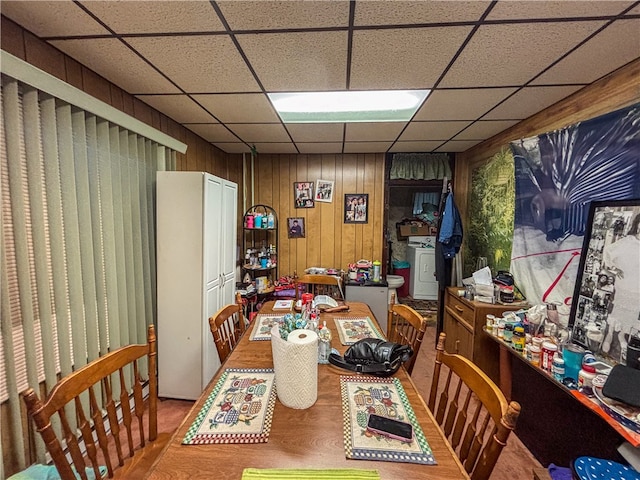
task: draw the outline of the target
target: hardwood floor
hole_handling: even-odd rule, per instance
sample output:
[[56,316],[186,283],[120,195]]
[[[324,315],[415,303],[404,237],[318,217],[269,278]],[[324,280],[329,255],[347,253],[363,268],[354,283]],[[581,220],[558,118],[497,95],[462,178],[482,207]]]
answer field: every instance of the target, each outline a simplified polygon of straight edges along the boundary
[[[540,464],[516,436],[513,434],[509,437],[507,445],[503,450],[491,476],[491,480],[530,480],[533,476],[533,468],[541,468]],[[428,398],[428,394],[431,383],[431,374],[435,357],[435,325],[429,324],[413,372],[412,377],[423,398]],[[158,426],[160,432],[174,431],[182,422],[194,402],[189,401],[168,399],[161,399],[158,406]]]

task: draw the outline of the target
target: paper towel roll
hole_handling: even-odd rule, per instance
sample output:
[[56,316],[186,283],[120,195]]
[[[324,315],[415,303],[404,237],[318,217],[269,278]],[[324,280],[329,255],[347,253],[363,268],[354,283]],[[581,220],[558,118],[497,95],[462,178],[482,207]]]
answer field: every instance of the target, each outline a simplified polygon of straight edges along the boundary
[[280,336],[278,325],[274,325],[271,332],[271,340],[277,397],[287,407],[298,409],[308,408],[314,404],[317,399],[317,376],[318,338],[316,333],[310,330],[297,329],[291,332],[285,342]]

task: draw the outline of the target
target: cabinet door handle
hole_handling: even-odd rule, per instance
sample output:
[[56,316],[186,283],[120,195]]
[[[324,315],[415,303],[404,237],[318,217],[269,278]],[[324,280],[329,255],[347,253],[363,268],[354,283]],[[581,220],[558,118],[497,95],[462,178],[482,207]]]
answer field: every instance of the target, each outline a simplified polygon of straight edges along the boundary
[[457,311],[461,313],[464,312],[464,309],[461,307],[457,305],[454,305],[454,307]]
[[456,340],[455,343],[455,352],[458,353],[459,353],[459,346],[460,340]]

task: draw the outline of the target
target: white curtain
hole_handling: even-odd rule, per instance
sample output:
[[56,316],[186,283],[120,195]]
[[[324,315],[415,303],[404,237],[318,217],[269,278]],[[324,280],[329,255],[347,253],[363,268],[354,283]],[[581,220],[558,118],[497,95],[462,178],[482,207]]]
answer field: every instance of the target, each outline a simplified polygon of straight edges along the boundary
[[[64,376],[111,350],[130,343],[146,343],[146,327],[155,321],[155,253],[154,206],[155,171],[175,169],[176,151],[4,74],[0,98],[2,117],[0,123],[0,191],[2,202],[0,221],[1,312],[0,331],[0,402],[9,401],[11,442],[1,447],[16,456],[13,460],[24,468],[29,462],[24,453],[28,443],[21,417],[20,393],[30,386],[36,389],[43,381],[46,392],[56,383],[58,375]],[[44,463],[44,449],[37,435],[38,461]]]

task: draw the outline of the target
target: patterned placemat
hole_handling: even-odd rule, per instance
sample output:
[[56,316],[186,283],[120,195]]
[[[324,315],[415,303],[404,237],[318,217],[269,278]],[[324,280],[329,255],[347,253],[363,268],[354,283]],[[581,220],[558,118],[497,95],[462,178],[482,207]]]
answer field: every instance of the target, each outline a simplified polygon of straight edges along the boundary
[[341,342],[344,345],[351,345],[364,338],[376,338],[385,339],[384,335],[381,334],[374,324],[370,317],[346,317],[334,318]]
[[[436,464],[431,449],[417,420],[400,381],[395,378],[386,378],[355,376],[340,376],[343,411],[344,438],[346,458],[354,459],[387,461],[426,464]],[[379,415],[411,423],[413,427],[414,437],[411,443],[404,442],[368,432],[366,428],[369,413],[375,413]]]
[[259,314],[254,318],[254,324],[250,338],[250,341],[263,341],[270,340],[271,336],[270,332],[273,325],[276,320],[283,317],[283,314],[279,315]]
[[271,425],[276,396],[275,385],[275,377],[273,369],[226,369],[221,376],[183,439],[182,444],[250,443],[267,443]]

